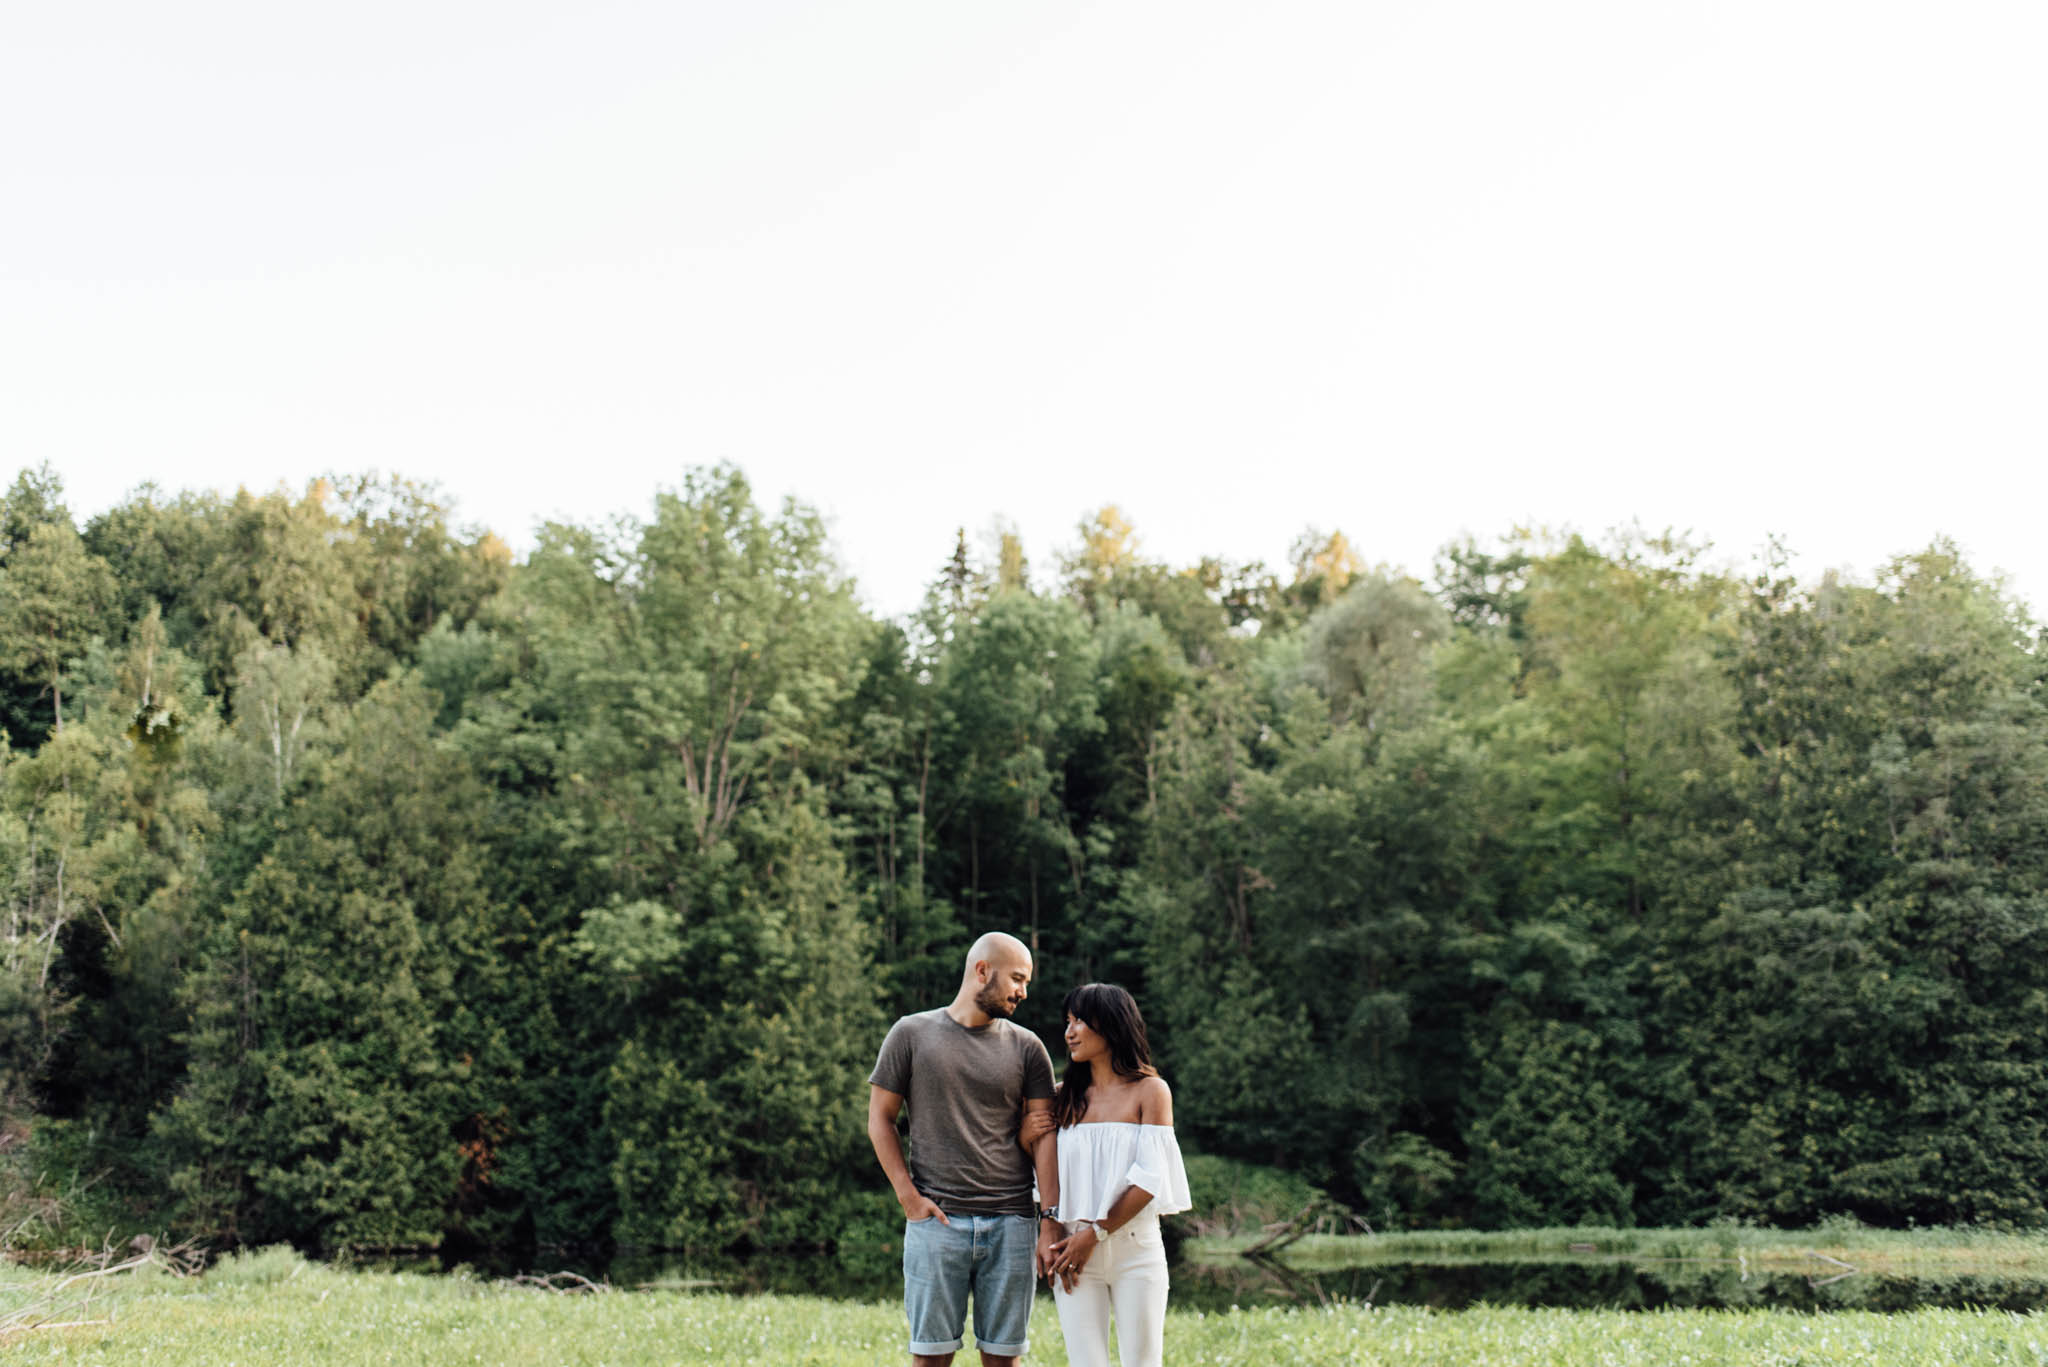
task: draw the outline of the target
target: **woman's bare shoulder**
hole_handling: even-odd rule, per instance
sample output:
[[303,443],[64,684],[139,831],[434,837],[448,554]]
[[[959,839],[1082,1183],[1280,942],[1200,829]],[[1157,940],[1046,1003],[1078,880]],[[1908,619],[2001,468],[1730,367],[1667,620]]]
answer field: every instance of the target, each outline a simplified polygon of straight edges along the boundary
[[1142,1119],[1147,1123],[1170,1124],[1172,1113],[1172,1090],[1163,1077],[1153,1074],[1143,1079],[1138,1085],[1137,1093]]

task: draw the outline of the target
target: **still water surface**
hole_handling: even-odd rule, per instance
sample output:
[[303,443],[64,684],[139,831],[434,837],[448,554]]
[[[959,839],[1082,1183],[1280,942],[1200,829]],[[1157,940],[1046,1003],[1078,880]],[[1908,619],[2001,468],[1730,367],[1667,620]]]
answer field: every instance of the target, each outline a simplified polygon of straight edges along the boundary
[[2016,1277],[2000,1272],[1933,1277],[1903,1277],[1854,1272],[1819,1264],[1813,1273],[1745,1269],[1735,1262],[1685,1261],[1488,1262],[1448,1264],[1408,1262],[1302,1269],[1238,1259],[1231,1263],[1191,1263],[1175,1269],[1175,1302],[1202,1305],[1336,1302],[1419,1305],[1453,1310],[1476,1305],[1635,1310],[1669,1308],[1765,1308],[1802,1311],[1861,1310],[1892,1312],[1924,1307],[1985,1307],[2023,1311],[2048,1308],[2048,1280]]

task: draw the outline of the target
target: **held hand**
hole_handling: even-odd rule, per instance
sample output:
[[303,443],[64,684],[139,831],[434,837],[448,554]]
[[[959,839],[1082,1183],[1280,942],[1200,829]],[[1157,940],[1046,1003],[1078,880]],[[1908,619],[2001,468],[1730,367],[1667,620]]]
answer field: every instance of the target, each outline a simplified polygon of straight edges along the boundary
[[940,1224],[950,1227],[950,1221],[937,1204],[919,1192],[914,1191],[910,1197],[900,1201],[907,1221],[914,1223],[935,1217]]
[[1041,1221],[1040,1231],[1034,1252],[1034,1264],[1036,1277],[1050,1282],[1053,1275],[1054,1250],[1059,1238],[1059,1227],[1051,1221]]
[[1018,1136],[1019,1145],[1028,1152],[1034,1149],[1038,1141],[1055,1129],[1051,1109],[1026,1110]]
[[1070,1293],[1098,1242],[1094,1226],[1084,1226],[1055,1244],[1049,1253],[1054,1272],[1060,1277],[1065,1289]]

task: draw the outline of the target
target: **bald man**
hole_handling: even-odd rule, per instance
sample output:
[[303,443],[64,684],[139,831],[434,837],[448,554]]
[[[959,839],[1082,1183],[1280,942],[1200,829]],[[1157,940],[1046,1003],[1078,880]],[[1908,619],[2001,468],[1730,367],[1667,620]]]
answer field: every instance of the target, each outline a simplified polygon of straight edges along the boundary
[[[1025,1111],[1048,1109],[1054,1088],[1051,1060],[1039,1038],[1009,1018],[1026,996],[1033,966],[1028,948],[1013,936],[991,931],[974,941],[955,999],[946,1007],[899,1018],[886,1037],[871,1077],[868,1135],[905,1214],[904,1295],[912,1361],[918,1367],[945,1367],[960,1347],[970,1295],[982,1367],[1009,1367],[1024,1353],[1035,1286],[1034,1252],[1038,1223],[1030,1159],[1016,1139]],[[906,1161],[896,1122],[908,1102],[910,1154]]]

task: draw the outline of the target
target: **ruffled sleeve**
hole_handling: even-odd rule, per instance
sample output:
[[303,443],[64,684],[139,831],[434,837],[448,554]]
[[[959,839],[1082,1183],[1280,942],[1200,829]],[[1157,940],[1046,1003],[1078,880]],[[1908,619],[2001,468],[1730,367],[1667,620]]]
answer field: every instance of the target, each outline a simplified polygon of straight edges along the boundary
[[1146,1209],[1155,1214],[1164,1215],[1187,1210],[1192,1204],[1185,1167],[1172,1126],[1166,1125],[1138,1124],[1134,1157],[1125,1179],[1126,1183],[1151,1193],[1153,1198]]

